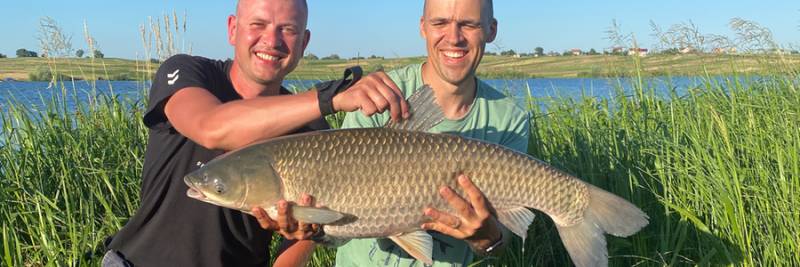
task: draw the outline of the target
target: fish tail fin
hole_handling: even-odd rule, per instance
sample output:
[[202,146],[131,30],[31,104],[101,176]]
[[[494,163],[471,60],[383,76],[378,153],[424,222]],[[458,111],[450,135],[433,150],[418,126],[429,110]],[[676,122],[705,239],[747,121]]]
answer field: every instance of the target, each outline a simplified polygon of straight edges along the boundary
[[584,214],[583,220],[575,225],[565,226],[558,226],[559,235],[574,263],[577,267],[600,266],[607,266],[608,262],[606,242],[604,232],[617,236],[624,237],[632,235],[648,224],[648,216],[633,204],[619,197],[594,186],[587,184],[589,191],[589,204]]

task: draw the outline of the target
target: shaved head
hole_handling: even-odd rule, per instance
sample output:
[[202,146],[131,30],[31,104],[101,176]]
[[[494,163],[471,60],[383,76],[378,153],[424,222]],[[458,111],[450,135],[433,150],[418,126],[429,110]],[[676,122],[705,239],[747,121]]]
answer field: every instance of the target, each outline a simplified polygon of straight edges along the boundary
[[[308,8],[307,1],[305,0],[279,0],[282,1],[294,1],[301,9],[305,15],[305,21],[307,21]],[[243,2],[260,1],[264,1],[262,0],[237,0],[236,11],[236,15],[239,16],[240,12],[241,7],[242,9],[243,3]]]
[[[494,19],[493,12],[493,1],[491,0],[482,0],[482,8],[483,16],[486,20],[488,23],[488,21],[492,21]],[[425,0],[424,4],[423,15],[424,17],[428,8],[428,4],[429,0]]]

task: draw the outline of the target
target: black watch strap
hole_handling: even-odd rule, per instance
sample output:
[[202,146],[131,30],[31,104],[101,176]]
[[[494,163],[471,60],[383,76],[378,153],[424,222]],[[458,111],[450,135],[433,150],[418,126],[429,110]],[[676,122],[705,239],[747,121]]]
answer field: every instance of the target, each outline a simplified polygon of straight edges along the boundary
[[314,86],[316,88],[318,96],[319,110],[323,116],[329,115],[335,113],[332,101],[335,95],[347,89],[361,79],[363,72],[360,66],[354,66],[345,70],[342,79],[329,81],[318,84]]

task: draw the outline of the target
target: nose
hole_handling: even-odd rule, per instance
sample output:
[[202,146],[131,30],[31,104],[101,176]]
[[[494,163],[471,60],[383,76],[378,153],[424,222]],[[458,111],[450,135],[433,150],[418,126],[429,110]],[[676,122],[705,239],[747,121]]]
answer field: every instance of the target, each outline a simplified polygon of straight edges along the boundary
[[283,37],[279,29],[275,27],[267,27],[262,33],[260,38],[260,42],[266,47],[275,49],[281,47],[283,42]]
[[461,28],[459,24],[457,23],[450,23],[447,27],[445,31],[445,40],[449,43],[454,45],[459,44],[461,44],[464,40],[464,36]]

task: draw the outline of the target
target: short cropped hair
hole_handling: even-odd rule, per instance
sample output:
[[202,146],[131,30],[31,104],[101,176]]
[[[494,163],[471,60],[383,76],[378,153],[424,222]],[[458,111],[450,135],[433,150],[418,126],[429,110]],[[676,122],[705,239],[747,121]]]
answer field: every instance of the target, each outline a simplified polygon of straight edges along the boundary
[[[493,0],[481,0],[484,2],[484,6],[483,11],[487,13],[483,14],[488,16],[485,17],[488,21],[492,21],[494,19],[493,4]],[[423,17],[424,15],[424,9],[427,8],[427,4],[428,0],[424,0],[423,13]]]

